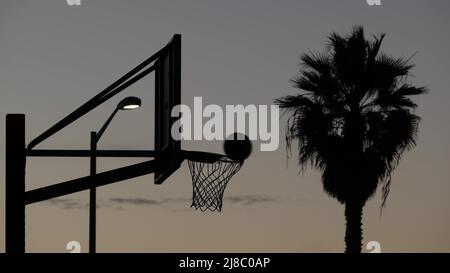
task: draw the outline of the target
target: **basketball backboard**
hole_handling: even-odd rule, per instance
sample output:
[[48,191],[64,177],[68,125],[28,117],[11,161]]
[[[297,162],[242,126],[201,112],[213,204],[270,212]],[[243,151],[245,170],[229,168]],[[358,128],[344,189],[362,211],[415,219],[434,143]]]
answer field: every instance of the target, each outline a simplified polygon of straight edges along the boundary
[[156,159],[161,163],[154,175],[154,180],[155,184],[161,184],[174,172],[180,167],[182,160],[180,151],[181,147],[180,141],[173,139],[171,132],[171,128],[178,118],[171,117],[171,112],[173,107],[181,103],[181,35],[176,34],[162,52],[160,56],[154,63],[155,69],[155,143]]

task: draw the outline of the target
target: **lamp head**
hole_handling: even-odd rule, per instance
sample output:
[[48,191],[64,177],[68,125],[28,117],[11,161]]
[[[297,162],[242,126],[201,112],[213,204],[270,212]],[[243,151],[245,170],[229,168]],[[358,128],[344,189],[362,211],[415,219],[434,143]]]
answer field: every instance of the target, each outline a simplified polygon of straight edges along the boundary
[[141,99],[137,97],[132,96],[124,98],[122,101],[121,101],[118,103],[117,108],[120,110],[131,110],[139,108],[141,105]]

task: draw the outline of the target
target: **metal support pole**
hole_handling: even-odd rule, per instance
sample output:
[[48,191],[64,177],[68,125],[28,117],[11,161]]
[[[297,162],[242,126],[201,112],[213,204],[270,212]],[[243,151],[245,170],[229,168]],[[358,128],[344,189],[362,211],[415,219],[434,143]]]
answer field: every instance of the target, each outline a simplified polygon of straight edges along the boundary
[[[92,186],[90,189],[90,196],[89,219],[89,253],[96,253],[96,186]],[[90,163],[90,175],[95,177],[96,171],[96,158],[97,140],[97,136],[96,132],[91,132],[90,137],[90,146],[91,150]]]
[[6,253],[25,253],[25,164],[26,160],[25,149],[25,114],[8,114],[6,117],[6,158],[5,200],[5,249]]

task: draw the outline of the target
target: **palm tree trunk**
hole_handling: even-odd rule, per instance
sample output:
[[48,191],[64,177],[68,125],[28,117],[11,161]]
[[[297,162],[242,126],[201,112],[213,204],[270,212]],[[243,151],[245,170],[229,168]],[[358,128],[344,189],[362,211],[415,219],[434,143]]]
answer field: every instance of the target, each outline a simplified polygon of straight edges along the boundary
[[362,224],[363,204],[360,202],[351,201],[347,201],[345,204],[346,231],[345,239],[346,247],[346,253],[361,253],[362,237]]

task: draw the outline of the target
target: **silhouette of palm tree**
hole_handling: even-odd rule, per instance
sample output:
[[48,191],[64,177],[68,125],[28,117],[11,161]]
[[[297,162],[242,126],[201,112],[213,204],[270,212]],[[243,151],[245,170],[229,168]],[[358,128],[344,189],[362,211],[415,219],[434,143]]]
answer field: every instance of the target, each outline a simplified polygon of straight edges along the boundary
[[288,151],[293,141],[298,141],[298,160],[302,170],[309,165],[321,171],[324,191],[345,205],[346,231],[345,240],[347,253],[360,253],[362,240],[362,214],[365,203],[376,191],[378,184],[382,185],[382,208],[384,207],[391,183],[391,174],[398,164],[403,152],[414,147],[420,118],[413,113],[417,105],[411,100],[410,96],[423,94],[427,91],[425,87],[416,87],[407,83],[407,77],[413,65],[409,64],[409,59],[395,58],[380,52],[380,47],[386,34],[374,36],[372,40],[366,40],[363,27],[359,26],[354,28],[350,36],[343,36],[333,33],[328,37],[328,46],[325,54],[306,53],[301,56],[303,68],[299,77],[293,80],[295,86],[303,91],[301,95],[281,97],[275,101],[280,107],[291,114],[288,120],[286,139]]

